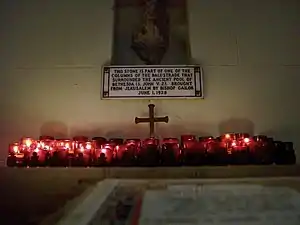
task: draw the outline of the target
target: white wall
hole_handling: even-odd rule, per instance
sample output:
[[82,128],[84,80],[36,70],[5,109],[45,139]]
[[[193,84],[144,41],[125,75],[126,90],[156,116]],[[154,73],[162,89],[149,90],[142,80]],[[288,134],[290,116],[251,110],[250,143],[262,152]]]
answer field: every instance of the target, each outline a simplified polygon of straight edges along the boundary
[[[148,125],[134,125],[134,117],[147,115],[147,100],[136,101],[100,100],[100,67],[109,60],[111,55],[113,15],[112,9],[112,0],[95,1],[91,0],[81,1],[63,0],[59,1],[19,0],[1,1],[1,59],[0,64],[2,81],[0,85],[1,103],[0,124],[1,128],[0,143],[0,159],[5,159],[7,144],[23,135],[36,136],[45,131],[70,135],[77,133],[90,135],[127,136],[144,136],[148,134]],[[298,0],[232,0],[228,1],[218,0],[189,0],[190,20],[190,35],[193,58],[203,65],[205,74],[205,100],[172,100],[154,101],[157,107],[157,115],[169,115],[170,123],[157,126],[158,134],[175,135],[192,132],[196,133],[218,135],[221,125],[223,131],[227,127],[240,131],[250,131],[253,123],[255,133],[267,133],[280,139],[293,141],[300,151],[300,123],[299,119],[300,109],[297,102],[300,91],[298,84],[300,80],[300,47],[299,40],[300,6]]]

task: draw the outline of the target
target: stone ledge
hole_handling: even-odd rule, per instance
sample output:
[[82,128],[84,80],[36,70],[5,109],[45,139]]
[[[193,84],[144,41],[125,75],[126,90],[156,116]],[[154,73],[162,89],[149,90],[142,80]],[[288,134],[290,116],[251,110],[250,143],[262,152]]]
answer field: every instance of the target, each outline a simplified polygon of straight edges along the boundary
[[[257,177],[279,177],[300,176],[300,165],[282,166],[270,165],[272,166],[230,166],[208,167],[149,167],[145,168],[139,167],[117,167],[95,168],[27,168],[23,169],[13,168],[0,168],[0,172],[3,178],[4,177],[15,180],[27,182],[28,179],[41,179],[47,175],[47,179],[60,177],[66,179],[77,179],[87,182],[90,180],[100,180],[106,178],[129,179],[155,179],[159,178],[166,179],[166,178],[170,179],[209,178],[234,178]],[[19,177],[15,177],[16,174]]]
[[[106,200],[110,194],[114,191],[118,184],[118,181],[114,180],[105,180],[100,182],[91,190],[89,194],[85,194],[84,198],[82,198],[82,202],[77,202],[75,207],[66,215],[60,220],[55,224],[57,225],[84,225],[89,224],[89,223],[93,218],[96,214],[99,209]],[[97,201],[94,200],[97,199]]]
[[106,168],[104,174],[105,178],[116,178],[123,179],[121,178],[134,179],[132,178],[141,179],[155,179],[159,178],[170,179],[207,178],[232,178],[255,177],[277,177],[296,176],[300,176],[300,165],[295,165],[291,166],[237,166],[203,167],[176,167],[142,168]]
[[[300,177],[275,177],[271,178],[248,178],[240,179],[242,178],[222,179],[176,179],[170,180],[162,179],[158,180],[146,179],[134,179],[130,180],[126,179],[118,180],[117,185],[129,188],[128,189],[140,187],[142,191],[137,193],[143,194],[147,190],[151,192],[159,191],[156,193],[169,192],[173,194],[169,196],[175,196],[180,193],[180,195],[190,196],[191,191],[199,190],[193,194],[205,191],[211,194],[211,190],[226,190],[227,192],[236,194],[238,190],[244,192],[248,187],[248,191],[259,191],[269,189],[273,187],[278,190],[279,185],[282,190],[290,191],[297,195],[297,189],[299,192]],[[132,210],[127,219],[121,223],[126,225],[137,224],[141,217],[139,219],[142,202],[136,201],[133,206]],[[117,225],[120,221],[113,216],[105,217],[101,217],[101,212],[100,215],[91,218],[90,223],[84,223],[89,220],[82,220],[80,224],[82,225],[91,224],[109,224],[109,222],[116,222]],[[154,190],[151,187],[154,183],[165,187],[160,189]],[[113,199],[107,198],[106,204],[110,206],[113,205]],[[86,207],[88,206],[78,202],[76,203],[81,205],[78,207]],[[155,206],[151,206],[148,210],[153,211]],[[293,187],[293,183],[297,184],[298,188]],[[100,209],[104,205],[98,204]],[[102,198],[98,201],[104,203]],[[158,196],[158,200],[163,199]],[[94,207],[90,209],[94,212]],[[172,219],[176,222],[176,217]],[[68,225],[70,223],[60,223]],[[233,191],[232,188],[236,188]],[[185,191],[183,190],[189,188]],[[111,180],[109,179],[105,181]],[[192,188],[192,190],[188,189]],[[104,193],[105,197],[106,193]]]
[[[56,207],[62,207],[61,203],[77,196],[69,195],[69,192],[76,192],[72,195],[80,195],[85,188],[95,184],[99,181],[108,178],[119,178],[124,182],[131,179],[137,180],[141,182],[145,179],[151,180],[152,188],[160,188],[161,184],[161,180],[171,179],[177,182],[184,178],[186,182],[195,182],[200,179],[212,182],[216,179],[222,178],[228,182],[232,179],[239,178],[245,179],[252,178],[266,180],[272,179],[277,180],[281,177],[300,178],[300,165],[284,166],[277,166],[237,166],[215,167],[192,167],[162,168],[159,167],[153,168],[82,168],[12,168],[0,167],[0,180],[2,193],[1,198],[1,203],[4,214],[3,220],[13,220],[25,222],[27,218],[46,216],[44,210],[48,215],[55,212]],[[300,191],[300,187],[299,182],[287,180],[279,183],[284,183]],[[67,212],[67,214],[72,207],[53,219],[56,221]],[[11,219],[11,215],[19,215],[21,219],[15,218]],[[11,209],[15,209],[13,213],[9,213]],[[19,191],[21,186],[22,191]]]

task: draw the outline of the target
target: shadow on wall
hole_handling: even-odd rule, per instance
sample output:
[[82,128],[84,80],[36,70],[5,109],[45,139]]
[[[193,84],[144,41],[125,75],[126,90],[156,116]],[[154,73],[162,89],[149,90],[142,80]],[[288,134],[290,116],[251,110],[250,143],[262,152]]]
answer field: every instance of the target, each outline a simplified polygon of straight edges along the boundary
[[[70,137],[78,136],[83,135],[91,138],[93,137],[100,136],[108,138],[125,138],[123,139],[132,138],[145,138],[149,137],[149,126],[148,122],[143,124],[100,124],[102,125],[89,124],[74,126],[70,128]],[[211,136],[212,134],[206,131],[213,131],[213,125],[211,125],[200,123],[194,123],[192,124],[186,124],[182,125],[176,124],[155,124],[156,136],[160,138],[169,137],[175,137],[180,138],[181,135],[187,134],[191,134],[199,136]]]
[[[90,137],[101,136],[108,138],[144,138],[149,136],[149,124],[139,124],[135,125],[129,124],[103,124],[99,125],[91,124],[87,124],[80,126],[75,126],[70,128],[70,134],[68,131],[68,127],[63,122],[57,121],[50,121],[43,124],[40,129],[40,135],[50,135],[59,138],[73,137],[78,135],[82,135]],[[156,124],[156,133],[158,137],[179,137],[184,134],[193,134],[199,136],[210,136],[213,134],[207,131],[213,131],[213,125],[206,124],[200,123],[195,123],[191,124],[186,124],[182,125],[176,124]],[[248,133],[253,136],[254,132],[254,123],[248,119],[238,118],[232,118],[226,121],[222,121],[219,125],[219,130],[220,134],[235,132]]]
[[70,127],[70,138],[77,136],[84,136],[91,137],[91,138],[95,136],[102,136],[103,128],[102,126],[97,126],[83,125],[81,126],[77,125],[79,126],[74,126]]
[[271,129],[264,131],[259,133],[259,135],[266,135],[266,136],[274,138],[276,140],[278,138],[279,134],[273,130]]
[[279,127],[272,129],[266,130],[260,133],[260,134],[272,137],[276,140],[287,141],[291,141],[293,140],[297,142],[299,136],[300,130],[300,126],[296,124],[292,125],[294,126],[287,126]]
[[68,128],[66,124],[62,122],[58,121],[50,121],[43,124],[40,129],[40,135],[48,135],[53,136],[56,138],[67,138],[68,136]]
[[177,124],[158,124],[157,127],[158,134],[160,134],[162,138],[163,137],[175,137],[180,138],[181,135],[187,135],[206,136],[211,136],[213,135],[207,131],[213,131],[213,125],[205,124],[201,123],[197,123],[189,124],[187,123],[183,125]]
[[247,133],[251,135],[255,135],[254,134],[255,127],[254,124],[251,120],[244,118],[232,118],[221,122],[219,125],[219,131],[220,135],[227,133]]
[[274,140],[278,141],[282,141],[287,142],[285,141],[291,142],[289,141],[293,142],[297,160],[297,164],[299,164],[300,162],[300,141],[299,139],[300,127],[298,124],[294,124],[289,126],[276,127],[272,129],[266,130],[262,132],[260,132],[261,135],[265,135],[274,138]]
[[147,128],[136,125],[137,126],[130,124],[103,124],[99,125],[91,124],[85,124],[87,125],[79,126],[75,126],[70,128],[70,136],[73,137],[79,135],[83,135],[91,138],[93,137],[100,136],[108,138],[142,138],[146,137],[148,133],[147,134],[148,127],[146,124]]

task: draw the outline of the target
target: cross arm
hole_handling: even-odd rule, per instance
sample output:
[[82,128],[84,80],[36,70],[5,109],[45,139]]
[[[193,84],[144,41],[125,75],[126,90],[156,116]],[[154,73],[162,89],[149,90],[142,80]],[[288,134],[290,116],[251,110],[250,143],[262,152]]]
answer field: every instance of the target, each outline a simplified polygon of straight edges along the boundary
[[136,124],[141,123],[145,123],[150,122],[150,119],[148,118],[143,118],[135,117],[135,122]]
[[168,123],[169,121],[169,117],[167,116],[163,117],[156,117],[154,118],[154,122],[163,122]]

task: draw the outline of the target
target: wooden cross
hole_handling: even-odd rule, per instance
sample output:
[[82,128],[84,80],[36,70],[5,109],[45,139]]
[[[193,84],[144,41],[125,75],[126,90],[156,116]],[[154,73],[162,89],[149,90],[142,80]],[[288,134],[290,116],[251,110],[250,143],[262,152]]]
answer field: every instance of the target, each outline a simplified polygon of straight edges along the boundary
[[137,117],[135,118],[135,122],[136,124],[143,123],[149,123],[150,131],[150,137],[154,137],[154,124],[157,122],[163,122],[168,123],[169,119],[169,117],[168,116],[162,117],[155,117],[154,114],[154,110],[155,106],[154,104],[150,104],[148,105],[149,109],[149,117],[147,118],[141,118]]

